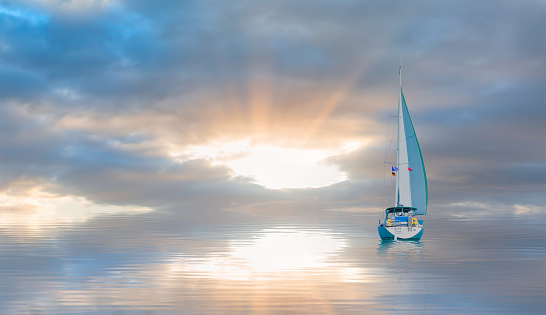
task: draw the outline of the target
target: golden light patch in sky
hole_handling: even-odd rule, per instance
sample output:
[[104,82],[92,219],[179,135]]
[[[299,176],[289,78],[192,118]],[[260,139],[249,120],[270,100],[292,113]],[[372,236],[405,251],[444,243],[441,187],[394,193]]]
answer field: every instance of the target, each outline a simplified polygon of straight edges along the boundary
[[41,187],[37,186],[22,194],[11,194],[7,192],[0,194],[0,227],[10,229],[24,230],[38,236],[42,235],[45,228],[57,227],[67,225],[81,223],[99,215],[130,213],[134,214],[152,211],[153,209],[143,207],[104,205],[96,204],[80,196],[64,196],[45,191]]
[[327,162],[327,158],[340,154],[348,153],[360,147],[361,143],[349,143],[337,150],[294,148],[287,148],[270,145],[252,145],[249,140],[240,140],[235,142],[193,147],[182,153],[172,153],[171,155],[182,161],[190,159],[201,158],[211,160],[213,164],[221,164],[230,167],[236,176],[252,177],[256,183],[271,189],[292,188],[321,187],[331,185],[347,179],[347,174],[341,171],[338,166]]

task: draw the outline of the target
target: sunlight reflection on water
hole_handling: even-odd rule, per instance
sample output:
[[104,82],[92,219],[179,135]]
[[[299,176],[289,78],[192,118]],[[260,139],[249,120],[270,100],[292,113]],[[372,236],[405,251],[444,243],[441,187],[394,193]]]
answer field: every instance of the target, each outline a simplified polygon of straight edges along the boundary
[[83,224],[48,226],[45,233],[36,233],[4,227],[0,228],[0,304],[3,308],[2,314],[39,313],[49,314],[82,312],[145,311],[176,314],[307,313],[341,314],[384,313],[478,313],[482,312],[511,313],[515,311],[531,313],[540,310],[543,293],[546,232],[536,223],[534,232],[518,229],[512,218],[490,221],[448,219],[442,224],[432,216],[426,223],[426,231],[422,241],[379,241],[373,224],[375,217],[353,213],[318,216],[314,219],[306,218],[247,220],[232,218],[223,224],[198,224],[167,214],[101,217]]
[[226,253],[212,254],[197,258],[183,256],[174,258],[171,264],[170,271],[185,277],[200,277],[220,280],[261,281],[285,281],[289,282],[304,278],[330,277],[334,281],[364,281],[366,277],[366,270],[336,260],[347,246],[345,240],[342,235],[336,234],[329,230],[305,230],[289,227],[283,227],[263,230],[247,240],[232,240],[228,242]]

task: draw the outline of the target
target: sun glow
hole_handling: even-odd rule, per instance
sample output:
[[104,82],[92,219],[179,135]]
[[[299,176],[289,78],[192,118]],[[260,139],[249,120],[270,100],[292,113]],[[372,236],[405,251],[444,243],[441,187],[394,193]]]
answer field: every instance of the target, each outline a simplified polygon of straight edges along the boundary
[[7,192],[0,193],[0,228],[23,230],[31,232],[36,235],[41,235],[44,229],[81,223],[97,216],[112,214],[132,214],[154,211],[150,208],[126,206],[106,205],[96,204],[80,196],[74,196],[70,195],[64,196],[48,192],[37,186],[22,194],[11,194]]
[[170,154],[180,162],[199,158],[211,160],[214,165],[225,165],[231,168],[236,176],[252,177],[256,183],[271,189],[321,187],[331,185],[347,179],[347,174],[341,171],[337,165],[328,163],[327,159],[335,155],[349,153],[362,145],[356,142],[349,143],[337,150],[287,148],[268,145],[252,145],[248,139],[235,142],[195,147],[181,153]]

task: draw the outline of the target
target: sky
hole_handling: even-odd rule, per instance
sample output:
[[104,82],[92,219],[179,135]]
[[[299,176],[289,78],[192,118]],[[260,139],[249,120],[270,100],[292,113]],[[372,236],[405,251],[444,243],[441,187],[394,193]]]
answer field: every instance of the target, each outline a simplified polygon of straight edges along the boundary
[[389,131],[392,135],[398,99],[398,69],[402,55],[404,92],[421,147],[428,178],[430,212],[443,213],[487,214],[493,209],[510,213],[544,213],[546,179],[546,89],[546,18],[545,1],[282,1],[67,0],[5,0],[0,2],[0,210],[4,225],[21,224],[33,226],[63,222],[81,222],[104,214],[119,213],[134,215],[168,212],[199,221],[222,221],[225,212],[233,211],[247,214],[312,213],[319,210],[376,211],[392,203],[391,192],[385,193],[385,151]]

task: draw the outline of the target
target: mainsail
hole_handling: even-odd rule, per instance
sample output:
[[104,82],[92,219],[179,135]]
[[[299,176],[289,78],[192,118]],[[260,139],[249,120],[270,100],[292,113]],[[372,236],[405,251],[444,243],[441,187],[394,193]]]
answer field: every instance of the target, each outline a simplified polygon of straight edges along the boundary
[[425,215],[427,211],[428,197],[426,174],[419,143],[413,126],[405,100],[401,85],[400,86],[400,95],[398,113],[398,141],[397,164],[398,169],[396,191],[396,206],[413,207],[417,209],[414,213],[417,215]]

